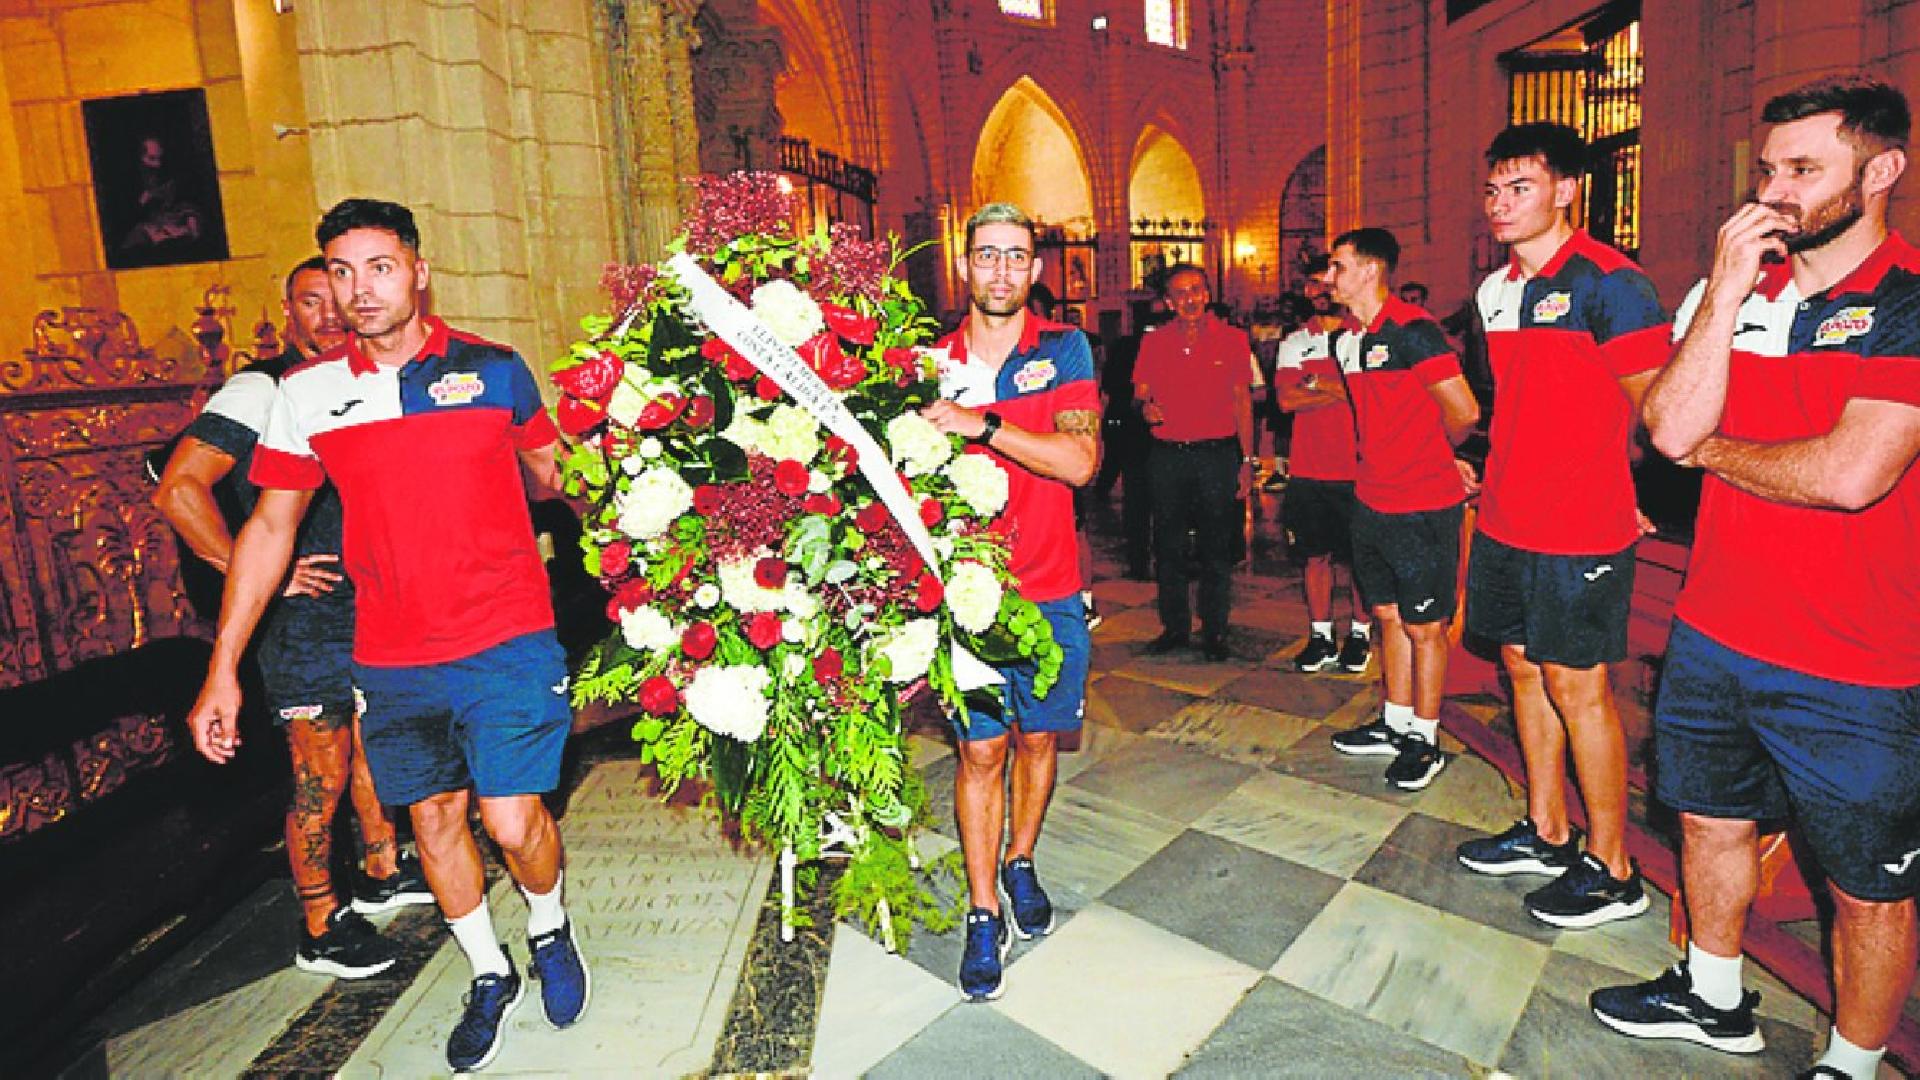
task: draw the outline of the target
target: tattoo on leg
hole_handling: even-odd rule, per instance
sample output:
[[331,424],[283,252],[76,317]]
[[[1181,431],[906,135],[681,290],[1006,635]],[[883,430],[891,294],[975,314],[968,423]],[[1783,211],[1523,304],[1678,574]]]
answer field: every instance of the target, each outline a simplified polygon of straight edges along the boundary
[[326,815],[329,808],[327,786],[321,774],[303,765],[296,769],[291,804],[292,812],[303,817]]
[[327,706],[312,723],[315,730],[320,733],[331,734],[347,729],[351,722],[351,712]]

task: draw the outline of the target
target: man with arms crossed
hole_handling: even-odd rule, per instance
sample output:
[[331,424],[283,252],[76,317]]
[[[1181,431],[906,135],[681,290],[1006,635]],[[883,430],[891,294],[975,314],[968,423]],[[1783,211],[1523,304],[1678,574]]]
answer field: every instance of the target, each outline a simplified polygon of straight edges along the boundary
[[317,488],[331,479],[345,507],[344,566],[357,585],[353,680],[364,701],[361,720],[371,770],[383,802],[409,805],[428,881],[475,973],[463,1015],[448,1040],[448,1065],[459,1072],[492,1062],[508,1015],[521,999],[524,986],[494,931],[484,894],[484,867],[468,825],[470,795],[477,795],[482,820],[529,904],[529,952],[549,1022],[563,1028],[580,1018],[590,989],[561,900],[562,839],[540,796],[556,786],[569,723],[564,656],[556,640],[548,582],[534,539],[520,468],[556,490],[555,430],[525,363],[511,350],[451,329],[420,309],[429,274],[411,212],[395,203],[350,198],[326,213],[317,230],[335,298],[353,334],[345,345],[285,374],[251,471],[261,499],[236,543],[213,662],[190,721],[199,751],[218,763],[234,756],[240,693],[234,665],[291,555],[296,528]]
[[1908,997],[1916,963],[1915,894],[1920,885],[1920,541],[1920,283],[1920,253],[1887,228],[1887,202],[1907,163],[1909,108],[1899,91],[1879,81],[1847,76],[1816,81],[1767,102],[1756,195],[1720,228],[1712,271],[1678,312],[1679,350],[1647,391],[1643,414],[1656,447],[1675,460],[1707,469],[1689,574],[1679,599],[1654,721],[1657,796],[1682,815],[1682,877],[1692,937],[1685,960],[1649,983],[1597,990],[1590,1001],[1601,1021],[1632,1036],[1684,1038],[1735,1053],[1762,1050],[1752,994],[1741,986],[1742,930],[1757,887],[1757,822],[1794,818],[1824,872],[1835,908],[1831,944],[1836,1021],[1824,1057],[1802,1076],[1872,1078]]
[[[1488,457],[1468,574],[1467,626],[1478,637],[1496,644],[1512,686],[1514,715],[1527,771],[1528,815],[1500,835],[1466,842],[1457,850],[1460,863],[1480,873],[1558,875],[1524,899],[1532,916],[1558,927],[1585,928],[1643,913],[1650,904],[1625,847],[1626,745],[1608,677],[1608,665],[1625,659],[1638,527],[1629,454],[1638,400],[1670,353],[1670,329],[1650,282],[1636,264],[1571,225],[1567,211],[1579,195],[1587,148],[1573,128],[1534,122],[1502,131],[1489,146],[1485,208],[1495,240],[1511,245],[1511,263],[1489,275],[1476,294],[1495,385]],[[1570,745],[1592,831],[1585,854],[1568,816],[1566,765]]]
[[[417,861],[398,852],[395,830],[374,790],[354,722],[351,665],[353,598],[351,584],[336,572],[342,523],[337,492],[323,487],[297,535],[295,566],[265,618],[255,649],[270,712],[284,729],[292,762],[293,785],[285,825],[286,849],[305,924],[294,962],[302,969],[348,979],[384,972],[397,958],[397,951],[360,916],[433,900]],[[188,428],[167,463],[153,502],[198,556],[223,573],[232,558],[233,538],[216,498],[215,486],[229,482],[243,513],[250,513],[259,491],[246,477],[280,375],[345,340],[323,262],[317,256],[298,265],[285,280],[283,302],[289,346],[281,355],[254,363],[225,382]],[[366,860],[348,907],[339,904],[331,877],[334,822],[341,798],[350,788]]]
[[1384,779],[1401,790],[1422,790],[1446,764],[1435,742],[1449,649],[1446,627],[1456,607],[1459,542],[1466,488],[1452,451],[1476,424],[1480,409],[1440,328],[1425,311],[1389,295],[1389,280],[1399,256],[1399,242],[1385,229],[1362,228],[1340,235],[1331,249],[1327,280],[1333,300],[1347,308],[1347,321],[1335,341],[1335,358],[1355,412],[1359,460],[1352,534],[1355,579],[1378,621],[1385,697],[1383,715],[1367,724],[1333,735],[1332,745],[1342,753],[1393,755]]
[[[922,413],[941,431],[961,436],[1002,465],[1009,477],[1009,498],[1001,519],[1014,527],[1009,567],[1020,595],[1040,606],[1064,655],[1057,682],[1044,699],[1033,695],[1034,668],[1025,664],[1002,667],[1002,707],[974,707],[955,725],[959,748],[954,800],[970,894],[958,985],[967,1001],[991,1000],[1001,994],[1003,961],[1010,944],[1002,889],[1011,909],[1012,932],[1024,940],[1052,930],[1054,910],[1037,877],[1032,858],[1056,774],[1058,735],[1080,728],[1091,649],[1082,602],[1072,488],[1086,485],[1096,473],[1100,416],[1098,390],[1087,340],[1079,329],[1043,320],[1025,309],[1027,294],[1040,275],[1031,220],[1012,204],[988,204],[969,218],[959,271],[968,285],[970,308],[963,325],[939,343],[948,352],[942,363],[976,368],[993,391],[929,405]],[[1010,801],[1007,777],[1010,752],[1013,759]]]

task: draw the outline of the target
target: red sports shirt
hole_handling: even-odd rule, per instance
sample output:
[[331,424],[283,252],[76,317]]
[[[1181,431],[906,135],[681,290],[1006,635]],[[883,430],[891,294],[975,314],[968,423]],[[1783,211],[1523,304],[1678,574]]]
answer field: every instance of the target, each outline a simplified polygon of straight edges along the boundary
[[[1288,466],[1290,475],[1306,479],[1352,482],[1357,474],[1354,415],[1344,402],[1295,412]],[[1312,375],[1323,384],[1338,384],[1339,372],[1331,353],[1331,335],[1305,326],[1287,337],[1280,345],[1276,356],[1275,385],[1297,386],[1306,375]]]
[[1371,509],[1384,513],[1409,513],[1442,509],[1464,502],[1465,493],[1439,405],[1428,388],[1461,374],[1461,368],[1439,325],[1421,308],[1390,296],[1370,327],[1362,329],[1351,317],[1335,337],[1334,352],[1344,376],[1357,421],[1359,459],[1355,495]]
[[1210,315],[1202,318],[1200,334],[1192,344],[1177,321],[1150,330],[1143,335],[1134,371],[1135,387],[1144,386],[1165,414],[1165,422],[1152,429],[1155,438],[1179,442],[1238,437],[1239,423],[1231,404],[1236,392],[1249,384],[1252,349],[1246,332]]

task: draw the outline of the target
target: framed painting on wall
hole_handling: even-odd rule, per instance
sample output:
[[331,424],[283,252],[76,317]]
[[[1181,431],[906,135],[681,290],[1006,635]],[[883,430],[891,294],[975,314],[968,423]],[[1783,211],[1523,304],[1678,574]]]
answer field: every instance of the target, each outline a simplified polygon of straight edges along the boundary
[[107,267],[115,270],[224,260],[230,255],[204,89],[195,88],[85,101],[81,103],[94,184],[96,207]]

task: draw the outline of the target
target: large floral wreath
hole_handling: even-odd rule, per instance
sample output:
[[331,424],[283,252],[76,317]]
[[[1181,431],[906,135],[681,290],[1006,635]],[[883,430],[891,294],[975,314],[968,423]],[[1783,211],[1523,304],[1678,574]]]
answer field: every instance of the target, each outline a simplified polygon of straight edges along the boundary
[[607,613],[618,628],[588,654],[573,682],[575,702],[636,703],[635,737],[669,793],[688,778],[709,783],[716,806],[749,835],[811,864],[832,843],[852,860],[835,889],[836,911],[894,934],[895,919],[950,926],[952,916],[915,880],[911,831],[926,811],[901,724],[902,700],[929,686],[951,712],[971,693],[997,693],[968,676],[987,663],[1034,662],[1041,694],[1057,677],[1061,657],[1042,614],[1010,588],[1005,509],[1009,479],[997,461],[936,430],[917,410],[939,396],[935,361],[921,346],[935,329],[922,304],[896,276],[894,247],[841,224],[798,235],[793,198],[770,173],[698,179],[698,201],[667,265],[611,268],[606,282],[617,314],[583,319],[585,334],[553,368],[559,426],[579,440],[563,462],[570,491],[591,501],[583,542],[587,566],[612,593]]

